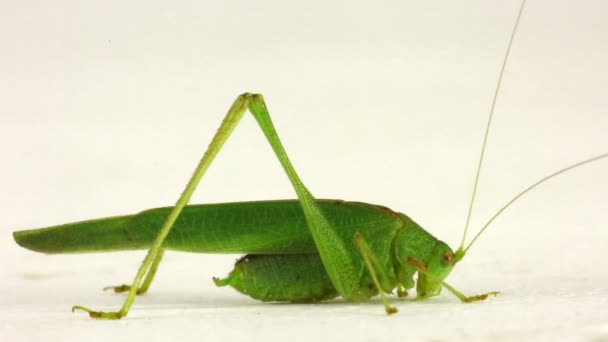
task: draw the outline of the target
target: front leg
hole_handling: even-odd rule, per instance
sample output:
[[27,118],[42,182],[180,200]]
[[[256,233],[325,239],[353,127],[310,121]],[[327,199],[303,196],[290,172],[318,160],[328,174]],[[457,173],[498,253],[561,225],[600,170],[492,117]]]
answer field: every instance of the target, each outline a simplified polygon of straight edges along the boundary
[[411,258],[406,261],[411,265],[414,266],[419,272],[430,278],[440,281],[441,284],[464,303],[467,303],[484,300],[489,296],[492,295],[496,296],[501,292],[494,291],[478,295],[466,296],[457,290],[446,282],[441,279],[438,279],[428,272],[426,266],[419,261]]

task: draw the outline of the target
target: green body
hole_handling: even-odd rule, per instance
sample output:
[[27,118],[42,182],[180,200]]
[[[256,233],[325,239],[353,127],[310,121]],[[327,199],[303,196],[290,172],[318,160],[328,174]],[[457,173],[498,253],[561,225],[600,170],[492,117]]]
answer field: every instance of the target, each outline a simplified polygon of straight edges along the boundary
[[[195,205],[185,207],[163,245],[163,249],[205,253],[242,253],[248,255],[239,261],[228,278],[215,281],[219,285],[229,285],[246,294],[263,301],[312,301],[329,299],[339,295],[327,274],[309,230],[300,203],[296,200],[272,201]],[[417,270],[406,262],[408,256],[427,264],[436,245],[441,243],[405,215],[396,213],[385,207],[362,203],[333,200],[317,200],[318,205],[327,219],[353,255],[360,255],[353,237],[357,231],[364,236],[385,272],[379,276],[382,287],[387,293],[399,285],[411,289],[415,284],[412,277]],[[158,208],[144,211],[138,214],[86,221],[45,228],[15,232],[14,237],[18,244],[26,248],[45,253],[80,253],[140,249],[148,249],[172,208]],[[378,293],[362,259],[358,257],[354,267],[358,272],[360,292],[348,300],[364,300]]]
[[[520,193],[497,212],[465,248],[466,234],[472,210],[494,107],[509,52],[525,1],[521,5],[501,70],[488,122],[461,245],[455,254],[446,244],[438,240],[405,215],[394,212],[384,207],[362,203],[316,199],[298,176],[277,134],[262,95],[249,93],[239,95],[230,108],[174,207],[148,210],[135,215],[106,218],[14,233],[15,240],[23,247],[44,253],[69,253],[140,249],[149,249],[131,284],[111,288],[118,292],[129,292],[119,311],[104,312],[77,305],[71,309],[85,311],[93,318],[120,319],[127,315],[137,295],[147,291],[166,249],[210,253],[245,253],[226,279],[213,279],[218,286],[230,285],[241,292],[264,301],[319,301],[339,296],[351,301],[363,301],[376,294],[380,295],[387,314],[396,313],[384,294],[398,288],[398,295],[415,286],[418,298],[425,298],[439,294],[443,286],[464,302],[478,301],[498,293],[493,292],[467,297],[444,281],[455,265],[494,219],[520,197],[543,182],[569,170],[608,156],[604,154],[572,165],[542,179]],[[297,200],[234,203],[187,206],[199,182],[246,111],[250,112],[264,134],[296,193]],[[417,283],[412,277],[418,272]]]

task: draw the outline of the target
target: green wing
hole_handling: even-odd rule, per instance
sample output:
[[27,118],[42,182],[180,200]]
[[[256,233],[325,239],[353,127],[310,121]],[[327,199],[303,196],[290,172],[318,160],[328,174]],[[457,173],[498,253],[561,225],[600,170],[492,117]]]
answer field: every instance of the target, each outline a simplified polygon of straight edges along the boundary
[[[212,253],[283,254],[316,253],[316,249],[306,222],[301,206],[297,200],[243,202],[197,205],[187,206],[177,220],[163,246],[167,249],[193,252]],[[145,249],[149,248],[172,207],[147,210],[137,214],[97,219],[44,228],[14,232],[15,241],[24,248],[45,253],[81,253]],[[352,239],[354,232],[370,232],[374,230],[395,229],[399,227],[399,218],[397,214],[383,207],[364,203],[333,200],[317,200],[318,204],[328,220],[347,241]]]

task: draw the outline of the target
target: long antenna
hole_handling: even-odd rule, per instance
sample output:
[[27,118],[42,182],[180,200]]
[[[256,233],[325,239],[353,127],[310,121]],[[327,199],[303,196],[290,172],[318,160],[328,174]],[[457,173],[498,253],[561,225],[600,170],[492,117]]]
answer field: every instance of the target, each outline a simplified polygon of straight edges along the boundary
[[512,45],[523,11],[526,0],[523,0],[521,4],[515,24],[513,28],[506,52],[504,57],[499,76],[493,98],[486,128],[480,156],[475,178],[473,189],[462,239],[459,249],[460,251],[464,246],[476,196],[480,174],[483,162],[490,128],[494,112],[504,73]]
[[608,157],[608,153],[604,153],[604,154],[591,158],[585,160],[571,165],[545,177],[536,182],[518,194],[493,215],[489,221],[484,225],[472,240],[463,252],[463,257],[473,244],[479,237],[498,216],[502,213],[515,202],[524,195],[544,182],[561,174],[583,165]]

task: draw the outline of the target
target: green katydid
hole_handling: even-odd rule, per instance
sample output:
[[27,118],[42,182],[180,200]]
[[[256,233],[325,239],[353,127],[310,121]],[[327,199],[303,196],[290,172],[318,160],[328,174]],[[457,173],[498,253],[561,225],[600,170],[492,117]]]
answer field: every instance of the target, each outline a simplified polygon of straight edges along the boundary
[[[317,301],[339,296],[352,301],[363,301],[377,294],[381,296],[388,314],[396,311],[384,296],[396,288],[399,295],[416,286],[418,299],[438,295],[443,286],[466,302],[484,299],[495,291],[467,298],[444,281],[455,264],[462,259],[471,246],[494,219],[521,196],[541,183],[571,169],[608,156],[604,154],[578,163],[547,176],[523,191],[500,210],[465,247],[466,227],[461,244],[455,253],[444,243],[436,239],[408,217],[384,207],[362,203],[315,199],[302,182],[293,168],[275,131],[262,96],[247,93],[237,97],[182,195],[174,207],[148,210],[138,214],[94,220],[14,233],[15,240],[24,247],[47,253],[60,253],[151,248],[148,253],[132,284],[112,288],[118,292],[129,292],[124,305],[119,312],[98,312],[79,306],[73,308],[87,311],[94,318],[119,319],[127,314],[137,295],[147,291],[166,249],[215,253],[246,253],[226,279],[215,279],[217,286],[230,285],[254,298],[283,301]],[[298,196],[296,200],[234,203],[186,206],[199,181],[240,119],[249,109],[262,129],[289,178]],[[486,139],[491,123],[493,110],[510,47],[523,9],[522,3],[501,71],[486,130]],[[486,144],[484,140],[468,216],[472,211]],[[413,278],[418,273],[417,283]]]

